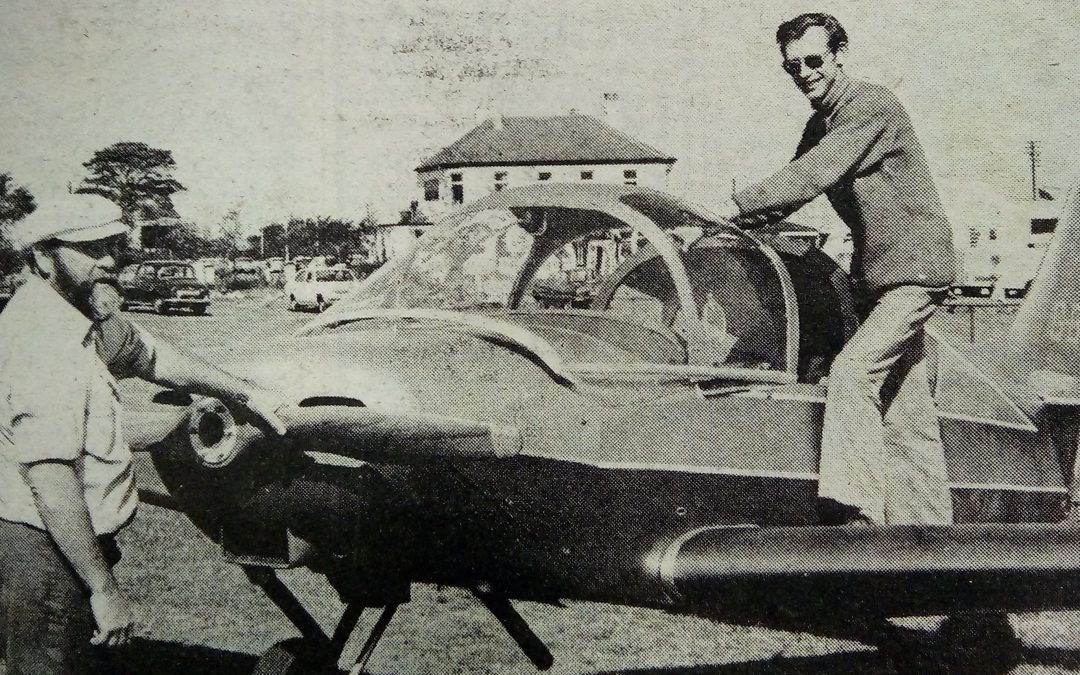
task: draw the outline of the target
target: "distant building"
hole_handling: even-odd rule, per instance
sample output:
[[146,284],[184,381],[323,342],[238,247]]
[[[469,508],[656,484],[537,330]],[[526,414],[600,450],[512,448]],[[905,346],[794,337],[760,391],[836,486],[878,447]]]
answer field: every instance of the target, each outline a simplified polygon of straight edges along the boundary
[[127,216],[132,225],[132,230],[129,237],[132,248],[139,250],[160,248],[159,242],[170,232],[175,229],[192,225],[180,217],[171,203],[168,199],[147,198],[140,202]]
[[602,183],[637,184],[661,189],[666,187],[668,174],[677,160],[591,116],[580,114],[563,116],[533,117],[493,116],[415,168],[422,193],[424,211],[436,219],[460,204],[470,202],[504,188],[548,181],[557,182],[593,181]]
[[961,232],[966,235],[958,250],[958,274],[954,295],[992,299],[1016,300],[1023,297],[1028,284],[1034,276],[1057,226],[1062,204],[1043,190],[1039,200],[1015,200],[1001,198],[979,210],[979,216],[968,217],[962,224]]
[[416,240],[431,228],[431,223],[388,223],[375,226],[372,233],[365,236],[366,255],[363,262],[371,264],[380,264],[410,249]]

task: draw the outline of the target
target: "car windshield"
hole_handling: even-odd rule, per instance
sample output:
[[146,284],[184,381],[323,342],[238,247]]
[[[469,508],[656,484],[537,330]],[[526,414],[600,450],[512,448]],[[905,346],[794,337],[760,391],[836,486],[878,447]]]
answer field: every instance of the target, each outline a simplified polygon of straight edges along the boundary
[[355,281],[351,271],[345,270],[321,270],[316,273],[316,280],[324,282],[344,282]]
[[182,278],[195,279],[194,268],[184,265],[168,265],[158,268],[157,275],[159,279],[167,279]]

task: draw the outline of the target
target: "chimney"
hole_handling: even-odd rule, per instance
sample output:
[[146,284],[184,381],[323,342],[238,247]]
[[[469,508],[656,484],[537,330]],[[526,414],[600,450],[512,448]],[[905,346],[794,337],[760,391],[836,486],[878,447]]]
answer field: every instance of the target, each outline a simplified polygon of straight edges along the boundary
[[602,120],[613,127],[620,128],[623,126],[621,98],[617,92],[604,92],[602,96]]

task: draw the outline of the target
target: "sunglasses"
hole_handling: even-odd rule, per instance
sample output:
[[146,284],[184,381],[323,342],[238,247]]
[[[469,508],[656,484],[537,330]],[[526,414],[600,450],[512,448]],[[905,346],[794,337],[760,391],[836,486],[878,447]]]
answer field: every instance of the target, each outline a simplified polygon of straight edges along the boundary
[[92,258],[100,259],[110,255],[117,259],[125,247],[126,243],[122,234],[105,239],[82,242],[71,242],[56,240],[56,245],[68,247]]
[[806,67],[812,70],[816,70],[822,67],[824,63],[824,55],[809,55],[801,58],[788,59],[782,62],[782,68],[791,75],[798,75],[801,71],[802,64],[805,63]]

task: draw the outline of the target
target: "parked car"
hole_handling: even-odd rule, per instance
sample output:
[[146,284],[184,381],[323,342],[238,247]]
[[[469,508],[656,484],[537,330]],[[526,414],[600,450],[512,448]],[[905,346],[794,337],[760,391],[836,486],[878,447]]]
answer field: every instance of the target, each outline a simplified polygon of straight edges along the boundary
[[210,303],[210,286],[200,279],[192,263],[188,261],[160,260],[142,262],[128,282],[120,281],[123,298],[121,309],[136,307],[148,308],[162,314],[179,309],[189,310],[196,314],[204,314]]
[[122,285],[127,283],[129,284],[134,278],[139,266],[139,262],[123,266],[117,274],[117,282]]
[[533,296],[540,308],[568,309],[572,308],[580,309],[589,307],[595,294],[599,279],[590,278],[585,269],[579,268],[574,268],[556,274],[536,282],[532,291]]
[[297,273],[295,279],[286,283],[285,288],[289,309],[293,311],[309,307],[321,312],[328,308],[332,303],[343,297],[351,291],[357,282],[355,274],[344,266],[326,267],[309,267]]
[[233,260],[233,267],[234,271],[260,271],[263,265],[262,261],[257,261],[248,257],[239,257]]

